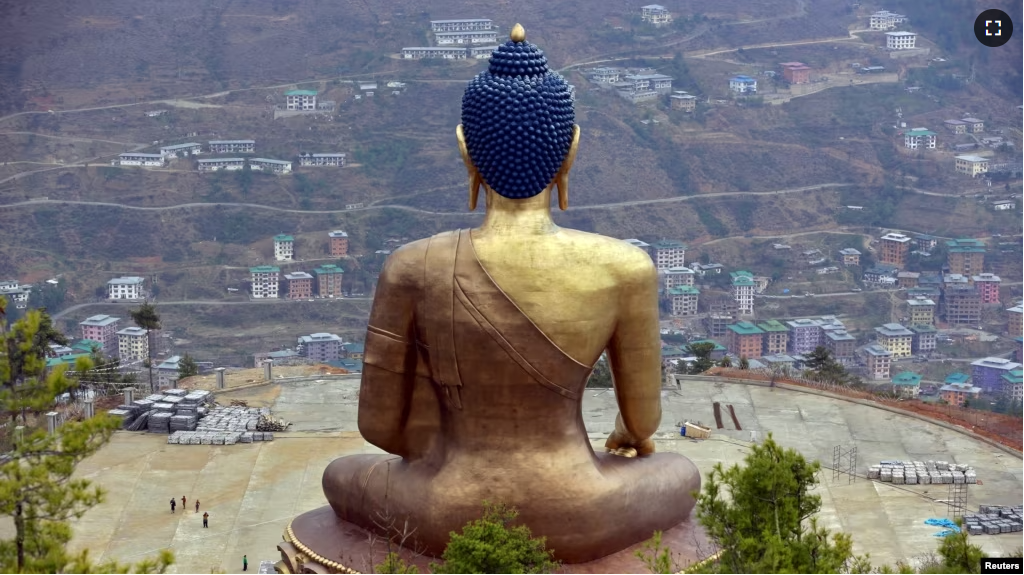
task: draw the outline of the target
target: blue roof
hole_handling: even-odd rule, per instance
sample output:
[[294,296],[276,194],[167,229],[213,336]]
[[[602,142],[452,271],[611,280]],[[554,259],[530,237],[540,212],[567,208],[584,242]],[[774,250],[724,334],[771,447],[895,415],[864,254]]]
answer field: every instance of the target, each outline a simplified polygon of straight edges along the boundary
[[744,75],[738,75],[730,79],[734,81],[751,82],[755,81],[754,78]]

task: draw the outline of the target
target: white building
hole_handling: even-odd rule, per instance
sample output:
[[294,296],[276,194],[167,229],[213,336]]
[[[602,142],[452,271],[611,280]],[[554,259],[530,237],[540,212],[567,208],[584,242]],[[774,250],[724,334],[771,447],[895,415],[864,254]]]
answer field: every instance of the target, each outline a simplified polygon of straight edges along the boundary
[[498,49],[498,45],[487,45],[483,46],[470,46],[468,49],[469,57],[475,59],[485,59],[490,58],[494,51]]
[[435,20],[431,21],[431,29],[433,33],[456,31],[479,31],[492,30],[493,24],[490,19],[459,19],[455,20]]
[[144,278],[136,276],[128,276],[111,279],[107,284],[108,290],[108,299],[115,300],[139,300],[144,299],[145,295],[143,288]]
[[909,149],[936,149],[936,133],[923,128],[915,128],[904,133],[905,141],[905,147]]
[[667,270],[671,268],[685,265],[685,258],[686,248],[685,244],[675,240],[661,240],[651,244],[656,268],[660,271]]
[[693,286],[695,282],[695,271],[684,266],[677,266],[666,269],[662,273],[661,271],[664,289],[669,289],[682,286]]
[[164,156],[161,154],[139,153],[131,152],[133,153],[123,153],[119,155],[118,164],[124,166],[146,166],[159,167],[164,165]]
[[330,166],[343,167],[345,164],[346,153],[322,153],[318,154],[304,153],[300,153],[299,158],[299,162],[300,166]]
[[957,172],[966,174],[974,177],[978,175],[989,171],[989,159],[981,156],[973,155],[963,155],[955,157],[955,168]]
[[197,143],[184,143],[174,145],[164,146],[160,148],[160,154],[166,158],[183,157],[191,155],[199,155],[201,152],[201,144]]
[[757,93],[757,80],[745,75],[739,75],[730,79],[729,88],[735,93],[740,94]]
[[148,357],[148,331],[138,327],[128,327],[117,332],[118,340],[118,350],[120,359],[123,364],[135,361],[145,361]]
[[669,300],[670,306],[670,312],[672,316],[679,317],[695,316],[698,312],[698,305],[699,291],[696,287],[682,285],[665,290],[665,297]]
[[660,74],[639,74],[635,75],[626,75],[623,80],[632,84],[632,90],[637,92],[654,90],[659,93],[667,93],[671,91],[673,78]]
[[252,297],[259,299],[279,297],[280,268],[273,266],[259,266],[250,268],[252,289]]
[[437,47],[406,47],[402,49],[402,59],[421,59],[428,58],[451,59],[468,59],[468,50],[463,47],[453,47],[439,46]]
[[179,379],[179,368],[182,357],[178,355],[174,355],[157,365],[154,370],[156,372],[158,388],[175,388]]
[[209,172],[221,170],[230,171],[240,170],[245,167],[245,158],[210,158],[208,159],[201,159],[197,160],[197,169],[201,172]]
[[211,153],[254,153],[255,149],[255,140],[218,140],[208,142]]
[[26,309],[32,288],[32,285],[19,285],[18,281],[14,280],[9,280],[5,282],[0,282],[0,296],[6,298],[9,302],[13,302],[16,309]]
[[891,30],[907,20],[906,16],[890,12],[885,10],[881,10],[872,14],[869,19],[869,28],[872,30]]
[[732,293],[738,307],[738,312],[742,315],[752,315],[753,313],[755,295],[757,286],[750,272],[742,271],[732,273]]
[[886,32],[886,47],[891,50],[915,49],[917,33],[909,32],[901,31],[903,32]]
[[292,261],[294,254],[294,239],[292,235],[281,234],[273,237],[274,245],[275,260],[280,261]]
[[276,174],[286,174],[292,172],[292,162],[280,160],[263,158],[254,158],[249,161],[251,170],[272,172]]
[[343,357],[343,348],[344,342],[342,338],[336,334],[326,333],[316,333],[309,335],[299,336],[297,343],[297,348],[300,354],[315,362],[320,362],[335,361]]
[[290,90],[285,93],[285,110],[306,111],[313,111],[317,110],[317,92],[312,90]]
[[644,22],[648,22],[656,26],[668,24],[672,22],[672,15],[663,5],[648,5],[641,8],[641,17]]
[[493,31],[463,31],[439,32],[435,34],[436,41],[439,46],[452,45],[480,44],[487,44],[492,45],[497,42],[497,32]]
[[621,81],[622,72],[620,69],[612,67],[599,67],[591,70],[590,75],[591,81],[595,83],[603,83],[612,84]]

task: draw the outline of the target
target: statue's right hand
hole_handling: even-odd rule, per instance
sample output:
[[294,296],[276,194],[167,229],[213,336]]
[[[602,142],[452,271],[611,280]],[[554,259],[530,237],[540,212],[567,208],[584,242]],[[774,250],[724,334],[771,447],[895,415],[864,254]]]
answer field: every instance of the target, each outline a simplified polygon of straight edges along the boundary
[[655,452],[655,443],[649,438],[641,441],[637,441],[625,433],[621,433],[617,429],[609,437],[606,442],[605,447],[610,451],[621,450],[629,448],[633,448],[638,456],[643,456],[651,454]]

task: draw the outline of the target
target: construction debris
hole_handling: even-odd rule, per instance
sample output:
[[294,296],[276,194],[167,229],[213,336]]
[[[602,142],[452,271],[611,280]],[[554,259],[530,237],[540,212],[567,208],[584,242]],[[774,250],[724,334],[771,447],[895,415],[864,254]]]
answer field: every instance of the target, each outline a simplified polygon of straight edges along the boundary
[[268,414],[263,414],[261,413],[256,425],[256,430],[266,432],[282,432],[286,430],[290,423],[282,419],[276,418]]
[[920,484],[977,484],[977,473],[971,466],[964,464],[956,464],[943,461],[930,461],[925,462],[919,461],[908,462],[898,461],[883,461],[878,465],[871,465],[868,470],[868,479],[873,479],[888,483],[913,485]]
[[1024,506],[1019,505],[1015,506],[979,505],[979,514],[967,514],[963,515],[964,527],[969,535],[996,534],[1016,532],[1021,532],[1024,525]]

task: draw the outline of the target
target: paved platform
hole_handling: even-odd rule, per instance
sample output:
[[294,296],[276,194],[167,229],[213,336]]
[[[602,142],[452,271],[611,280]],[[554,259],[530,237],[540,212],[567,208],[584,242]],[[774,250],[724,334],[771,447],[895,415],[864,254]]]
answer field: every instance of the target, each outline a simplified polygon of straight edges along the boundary
[[[241,556],[246,553],[253,569],[263,560],[277,560],[276,546],[290,518],[326,504],[320,485],[322,470],[338,455],[379,451],[359,437],[355,425],[357,380],[287,383],[230,392],[226,398],[248,398],[251,405],[272,405],[275,414],[296,423],[289,432],[276,434],[275,442],[216,446],[167,446],[165,436],[120,432],[100,453],[79,465],[79,474],[108,489],[107,501],[89,512],[75,526],[74,546],[90,548],[95,557],[134,561],[167,547],[176,553],[178,563],[171,570],[178,573],[241,572]],[[681,390],[664,391],[664,418],[658,441],[659,450],[684,452],[706,474],[718,461],[728,465],[741,461],[749,448],[750,430],[762,438],[770,431],[779,442],[831,467],[834,446],[858,447],[860,472],[882,459],[943,460],[974,465],[983,484],[969,486],[968,504],[1014,504],[1024,499],[1024,475],[1021,460],[966,436],[929,423],[861,405],[803,393],[743,385],[684,381]],[[852,533],[857,553],[869,552],[876,563],[910,559],[935,551],[938,528],[923,524],[928,517],[946,517],[947,486],[897,486],[844,477],[835,482],[829,469],[821,473],[822,525]],[[616,410],[611,392],[587,390],[583,415],[596,449],[613,426]],[[1020,546],[1020,533],[973,538],[990,554],[1008,552]],[[674,424],[685,419],[699,420],[713,428],[712,438],[703,442],[681,438]],[[714,401],[721,402],[724,429],[715,429]],[[742,430],[736,430],[726,406],[733,405]],[[202,529],[201,512],[210,512],[210,529]],[[178,498],[177,513],[170,514],[169,498]],[[199,515],[193,511],[196,497],[202,502]],[[182,494],[189,499],[186,510],[179,505]]]

